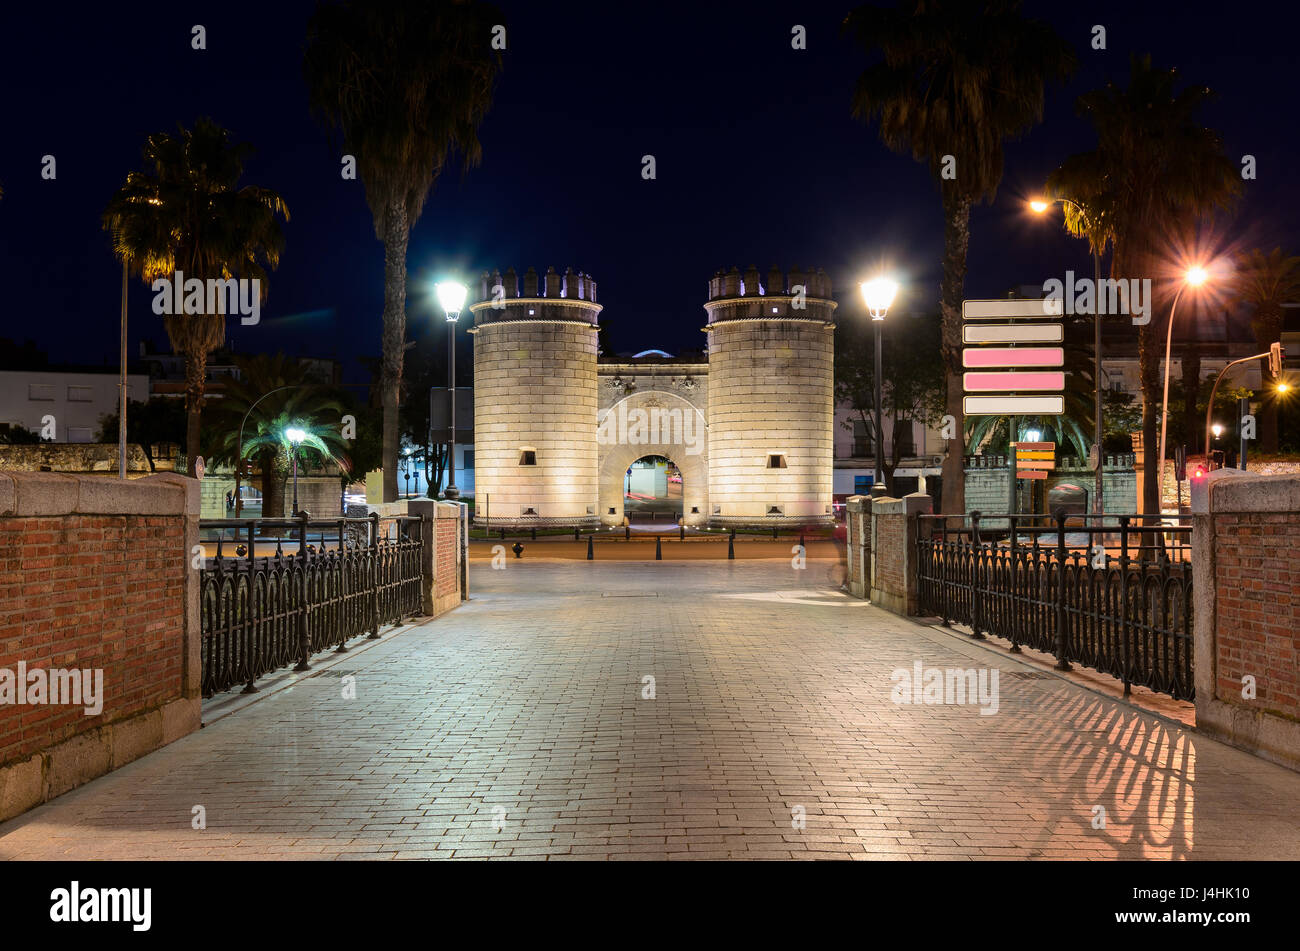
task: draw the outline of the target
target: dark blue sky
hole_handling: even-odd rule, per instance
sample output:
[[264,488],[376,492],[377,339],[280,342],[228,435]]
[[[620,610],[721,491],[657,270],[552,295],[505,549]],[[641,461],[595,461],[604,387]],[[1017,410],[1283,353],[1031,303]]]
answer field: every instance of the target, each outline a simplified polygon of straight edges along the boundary
[[[841,288],[883,262],[905,276],[909,309],[937,308],[942,219],[937,190],[924,166],[879,146],[875,132],[849,116],[849,97],[864,58],[837,33],[849,3],[507,3],[509,51],[494,107],[482,127],[483,164],[462,177],[457,171],[439,181],[413,234],[408,262],[415,284],[409,306],[411,333],[425,346],[434,313],[419,293],[422,279],[453,270],[474,278],[483,267],[574,266],[597,278],[611,350],[698,348],[707,280],[719,266],[822,265]],[[245,181],[275,188],[290,205],[285,252],[259,327],[231,329],[237,351],[276,350],[339,357],[353,380],[364,377],[355,356],[378,352],[383,260],[359,183],[340,179],[338,154],[309,113],[299,68],[310,2],[149,5],[133,16],[108,3],[68,13],[48,4],[6,11],[0,47],[0,280],[5,292],[2,336],[35,340],[56,362],[117,362],[119,274],[98,218],[111,193],[134,167],[145,135],[208,115],[257,147]],[[1050,91],[1044,123],[1008,149],[1006,175],[998,200],[974,214],[967,297],[998,296],[1010,286],[1091,268],[1085,249],[1051,222],[1026,220],[1021,202],[1064,157],[1092,145],[1090,130],[1074,113],[1074,98],[1110,78],[1125,81],[1130,52],[1146,52],[1221,95],[1204,118],[1223,133],[1228,155],[1255,154],[1260,174],[1220,233],[1233,247],[1284,244],[1299,252],[1296,87],[1289,5],[1110,2],[1031,2],[1026,10],[1051,22],[1077,48],[1081,66],[1070,86]],[[130,337],[166,341],[146,287],[132,285]],[[789,32],[795,22],[808,27],[808,50],[792,51]],[[640,159],[649,152],[657,158],[658,180],[642,181]],[[40,180],[41,155],[57,156],[58,180]],[[1108,50],[1088,48],[1093,23],[1107,27]],[[207,27],[208,50],[190,50],[190,27]]]

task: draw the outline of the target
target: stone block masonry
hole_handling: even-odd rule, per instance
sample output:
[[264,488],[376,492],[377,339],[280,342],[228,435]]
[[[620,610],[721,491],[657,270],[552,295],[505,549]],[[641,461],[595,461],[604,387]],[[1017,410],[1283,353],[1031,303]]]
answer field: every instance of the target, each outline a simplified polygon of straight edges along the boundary
[[1203,731],[1291,768],[1300,770],[1300,567],[1294,555],[1300,542],[1300,475],[1258,476],[1221,469],[1193,489],[1193,551],[1195,611],[1195,661],[1197,725]]
[[[95,476],[10,472],[0,474],[0,820],[11,817],[175,740],[200,726],[200,668],[199,571],[191,567],[189,551],[198,541],[199,483],[171,473],[122,482]],[[97,695],[72,703],[72,675]]]

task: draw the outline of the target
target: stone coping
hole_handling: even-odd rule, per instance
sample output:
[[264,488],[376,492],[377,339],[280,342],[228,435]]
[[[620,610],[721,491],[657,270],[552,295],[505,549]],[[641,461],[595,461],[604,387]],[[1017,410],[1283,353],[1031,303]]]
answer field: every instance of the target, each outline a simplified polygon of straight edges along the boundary
[[109,479],[101,475],[43,472],[3,471],[0,475],[0,517],[54,517],[72,515],[185,515],[198,517],[200,513],[200,482],[177,473],[159,473],[129,480]]

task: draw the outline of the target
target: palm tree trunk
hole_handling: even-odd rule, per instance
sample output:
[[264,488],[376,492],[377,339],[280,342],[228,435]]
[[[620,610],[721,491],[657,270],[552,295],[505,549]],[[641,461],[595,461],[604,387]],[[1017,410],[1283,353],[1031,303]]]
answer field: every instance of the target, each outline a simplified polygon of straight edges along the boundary
[[1182,361],[1182,379],[1184,394],[1184,439],[1189,455],[1194,454],[1198,451],[1199,442],[1198,435],[1201,429],[1198,423],[1197,403],[1199,392],[1201,369],[1201,357],[1199,344],[1194,342],[1186,345]]
[[383,461],[383,498],[386,503],[398,499],[399,407],[405,342],[406,258],[409,236],[409,221],[404,197],[394,197],[389,203],[385,213],[384,243],[385,255],[385,277],[382,346],[382,365],[381,388],[383,411],[382,455]]
[[946,374],[946,413],[952,419],[945,421],[955,426],[954,438],[947,442],[948,448],[941,470],[942,488],[941,508],[945,515],[965,515],[964,482],[964,448],[963,389],[961,369],[962,321],[961,306],[969,240],[969,219],[972,202],[968,195],[945,189],[943,199],[945,219],[943,273],[941,289],[942,335],[942,356]]
[[1159,514],[1159,507],[1161,474],[1157,471],[1159,467],[1158,422],[1159,401],[1161,397],[1160,358],[1157,354],[1162,350],[1152,329],[1156,322],[1152,322],[1139,328],[1139,369],[1143,418],[1143,495],[1140,508],[1140,513]]
[[196,461],[201,452],[200,439],[200,426],[206,371],[206,351],[200,348],[185,351],[186,399],[186,451],[187,455],[186,474],[192,478],[196,477]]

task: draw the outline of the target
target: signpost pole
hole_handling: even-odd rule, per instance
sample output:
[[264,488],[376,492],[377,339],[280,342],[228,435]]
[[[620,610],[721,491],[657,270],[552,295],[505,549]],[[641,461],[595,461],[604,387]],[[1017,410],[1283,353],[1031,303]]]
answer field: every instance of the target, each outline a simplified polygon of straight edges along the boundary
[[1008,467],[1009,477],[1009,498],[1008,513],[1014,516],[1017,512],[1017,490],[1016,449],[1018,418],[1010,415],[1009,422]]

